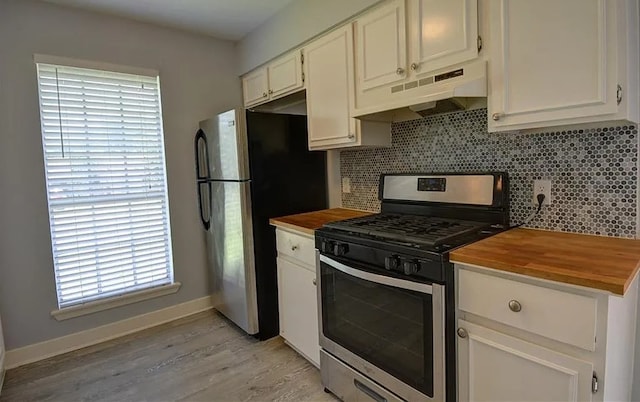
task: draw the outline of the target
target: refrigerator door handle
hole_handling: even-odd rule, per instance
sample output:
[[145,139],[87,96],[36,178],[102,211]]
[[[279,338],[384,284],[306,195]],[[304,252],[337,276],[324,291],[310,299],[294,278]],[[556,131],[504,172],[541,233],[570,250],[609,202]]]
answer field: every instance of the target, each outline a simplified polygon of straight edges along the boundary
[[[210,175],[209,164],[209,153],[207,139],[206,135],[202,129],[200,129],[196,132],[194,143],[197,184],[197,193],[200,218],[203,225],[204,229],[208,231],[210,227],[211,209],[212,208],[211,201],[211,185],[208,181]],[[203,193],[203,185],[206,190],[206,197]],[[202,200],[204,196],[206,199]]]
[[[198,189],[198,200],[200,216],[201,221],[205,230],[208,231],[211,225],[211,212],[212,208],[211,201],[211,191],[212,189],[211,182],[202,181],[197,183]],[[203,199],[202,188],[204,185],[207,191],[206,198],[207,205],[203,205]],[[205,208],[202,207],[206,207],[207,214],[205,212]]]
[[[194,146],[195,153],[196,175],[198,182],[209,179],[210,178],[209,159],[209,149],[206,135],[202,129],[199,129],[195,135]],[[203,159],[201,162],[201,156]]]

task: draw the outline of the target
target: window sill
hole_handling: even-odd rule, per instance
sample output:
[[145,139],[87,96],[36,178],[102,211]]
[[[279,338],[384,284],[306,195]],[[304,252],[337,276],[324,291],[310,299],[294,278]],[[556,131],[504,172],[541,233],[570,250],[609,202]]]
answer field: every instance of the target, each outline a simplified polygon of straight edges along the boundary
[[175,283],[142,290],[91,302],[79,305],[54,310],[50,313],[57,321],[61,321],[106,310],[135,303],[146,300],[171,294],[176,293],[182,285],[179,281]]

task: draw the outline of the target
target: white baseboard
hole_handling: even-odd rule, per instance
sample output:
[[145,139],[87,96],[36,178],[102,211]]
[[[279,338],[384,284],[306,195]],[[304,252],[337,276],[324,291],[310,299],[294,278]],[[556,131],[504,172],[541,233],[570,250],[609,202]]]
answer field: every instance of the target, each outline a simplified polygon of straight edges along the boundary
[[7,351],[5,357],[5,368],[10,369],[72,351],[97,344],[159,325],[184,317],[212,309],[214,305],[210,296],[196,299],[169,307],[108,324],[76,333]]

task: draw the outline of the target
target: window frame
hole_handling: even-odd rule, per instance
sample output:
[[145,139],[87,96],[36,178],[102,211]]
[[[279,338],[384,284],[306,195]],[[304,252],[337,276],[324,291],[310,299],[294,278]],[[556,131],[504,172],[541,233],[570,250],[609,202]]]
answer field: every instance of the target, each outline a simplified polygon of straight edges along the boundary
[[[57,308],[51,312],[52,316],[58,320],[67,319],[141,301],[178,292],[181,285],[175,278],[175,267],[173,255],[173,239],[171,227],[168,174],[166,151],[160,75],[157,70],[85,60],[74,59],[63,57],[35,54],[34,61],[36,72],[40,126],[40,133],[42,141],[43,151],[42,156],[44,164],[45,181],[47,196],[47,205],[49,220],[50,243],[54,275],[54,284],[56,289]],[[163,166],[163,173],[164,201],[166,209],[165,217],[166,225],[166,245],[168,282],[163,284],[134,289],[105,296],[80,299],[76,302],[62,303],[58,289],[58,277],[52,232],[53,226],[49,196],[49,179],[47,175],[46,156],[46,146],[44,140],[44,128],[42,114],[40,75],[38,65],[41,64],[104,71],[108,73],[132,74],[155,79],[157,83],[157,97],[159,133],[159,144]]]

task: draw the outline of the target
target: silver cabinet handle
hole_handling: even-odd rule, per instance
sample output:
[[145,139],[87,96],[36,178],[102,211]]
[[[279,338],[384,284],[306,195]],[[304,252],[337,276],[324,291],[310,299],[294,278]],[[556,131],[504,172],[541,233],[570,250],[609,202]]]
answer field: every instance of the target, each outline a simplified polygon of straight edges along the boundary
[[515,312],[519,312],[522,310],[522,306],[521,303],[516,300],[510,300],[508,304],[509,307],[511,311]]
[[498,121],[505,115],[502,113],[495,113],[493,115],[492,113],[492,118],[494,121]]
[[315,287],[317,284],[317,282],[316,278],[313,278],[312,282]]
[[405,71],[406,70],[400,67],[396,70],[397,75],[401,75],[404,74]]
[[467,330],[461,327],[457,329],[457,333],[460,338],[465,338],[469,335],[468,334]]
[[419,64],[417,63],[412,63],[411,66],[410,66],[413,71],[415,71],[419,68]]
[[263,92],[263,97],[267,97],[268,96],[267,92]]
[[619,106],[622,101],[623,91],[621,85],[618,84],[617,87],[616,97],[617,103]]
[[273,90],[271,89],[269,89],[268,93],[271,94],[273,94]]

